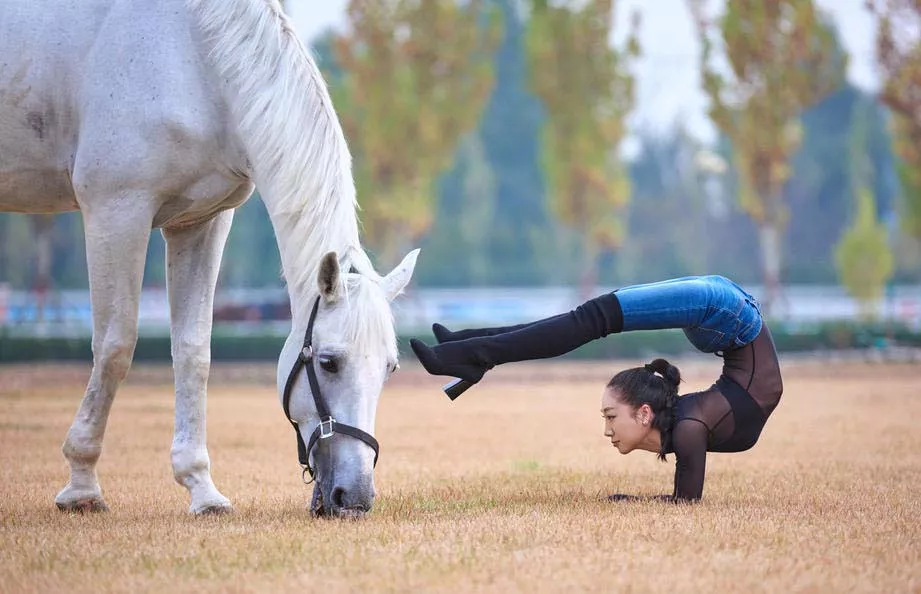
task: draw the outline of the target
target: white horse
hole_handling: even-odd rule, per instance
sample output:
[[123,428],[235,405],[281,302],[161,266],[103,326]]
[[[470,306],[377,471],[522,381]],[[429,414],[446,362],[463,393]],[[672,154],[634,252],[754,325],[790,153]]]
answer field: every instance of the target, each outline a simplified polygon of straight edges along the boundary
[[[0,0],[0,210],[28,213],[54,213],[80,209],[84,222],[93,314],[93,366],[87,389],[62,448],[70,467],[70,481],[54,500],[62,510],[106,510],[96,471],[108,415],[118,386],[129,370],[137,338],[138,306],[150,229],[160,228],[165,236],[176,404],[171,460],[175,479],[190,491],[192,513],[215,513],[233,509],[211,479],[205,425],[213,298],[222,252],[235,209],[258,187],[274,225],[292,308],[292,331],[278,359],[279,394],[300,353],[312,306],[321,299],[312,334],[314,358],[308,360],[335,419],[372,434],[381,387],[398,362],[390,303],[411,279],[418,249],[386,276],[376,274],[360,244],[350,154],[322,76],[275,0]],[[373,449],[360,440],[337,434],[310,452],[317,475],[313,510],[329,514],[362,514],[373,504]],[[293,383],[289,412],[307,440],[319,421],[305,373]]]

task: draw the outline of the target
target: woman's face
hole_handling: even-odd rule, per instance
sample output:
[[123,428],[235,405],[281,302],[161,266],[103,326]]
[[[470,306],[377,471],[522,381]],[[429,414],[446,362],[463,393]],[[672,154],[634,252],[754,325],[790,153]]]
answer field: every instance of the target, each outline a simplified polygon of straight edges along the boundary
[[645,404],[636,409],[621,401],[618,389],[605,387],[602,398],[602,413],[605,425],[604,435],[609,438],[612,444],[622,454],[627,454],[640,446],[649,435],[652,421],[652,412],[650,407]]

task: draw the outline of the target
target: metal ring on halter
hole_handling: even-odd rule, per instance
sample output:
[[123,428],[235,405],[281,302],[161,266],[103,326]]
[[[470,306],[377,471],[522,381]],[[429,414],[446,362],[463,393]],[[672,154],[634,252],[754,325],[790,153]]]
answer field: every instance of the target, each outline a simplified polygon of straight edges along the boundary
[[[316,477],[310,471],[309,467],[305,466],[302,470],[302,480],[305,485],[309,485],[316,481]],[[309,473],[311,477],[309,481],[305,478]]]

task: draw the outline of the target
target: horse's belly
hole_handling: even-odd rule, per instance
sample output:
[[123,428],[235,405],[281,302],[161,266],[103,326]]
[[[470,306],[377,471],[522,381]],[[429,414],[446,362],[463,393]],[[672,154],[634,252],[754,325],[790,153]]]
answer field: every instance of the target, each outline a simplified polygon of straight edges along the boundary
[[16,171],[0,171],[0,211],[34,214],[57,213],[77,210],[78,206],[66,171],[20,169]]
[[221,211],[238,207],[249,198],[255,187],[248,181],[229,179],[218,174],[212,174],[190,185],[163,202],[154,218],[153,227],[167,227],[192,225],[211,218]]

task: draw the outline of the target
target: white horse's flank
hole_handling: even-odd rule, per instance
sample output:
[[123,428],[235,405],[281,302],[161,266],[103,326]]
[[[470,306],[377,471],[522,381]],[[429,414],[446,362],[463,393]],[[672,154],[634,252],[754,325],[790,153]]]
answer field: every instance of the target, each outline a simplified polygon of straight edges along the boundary
[[[360,245],[350,155],[322,77],[275,0],[57,0],[50,5],[29,0],[0,0],[0,210],[41,214],[79,209],[83,214],[94,322],[92,372],[84,397],[62,448],[71,468],[70,481],[54,500],[61,509],[106,509],[95,472],[108,414],[119,383],[127,375],[137,338],[137,314],[149,230],[160,227],[165,238],[176,395],[176,421],[172,452],[173,476],[190,491],[192,513],[230,510],[230,502],[213,485],[205,439],[206,386],[209,372],[213,297],[223,247],[231,225],[233,208],[244,202],[258,185],[275,229],[292,306],[293,328],[279,358],[279,390],[297,355],[314,298],[323,297],[313,336],[319,361],[334,364],[318,371],[322,391],[338,420],[372,433],[382,383],[397,363],[396,343],[389,303],[410,281],[418,251],[411,252],[387,277],[378,276]],[[374,496],[371,449],[359,441],[336,435],[318,447],[316,497],[327,513],[367,511]],[[290,413],[308,435],[318,421],[306,380],[296,382]]]

